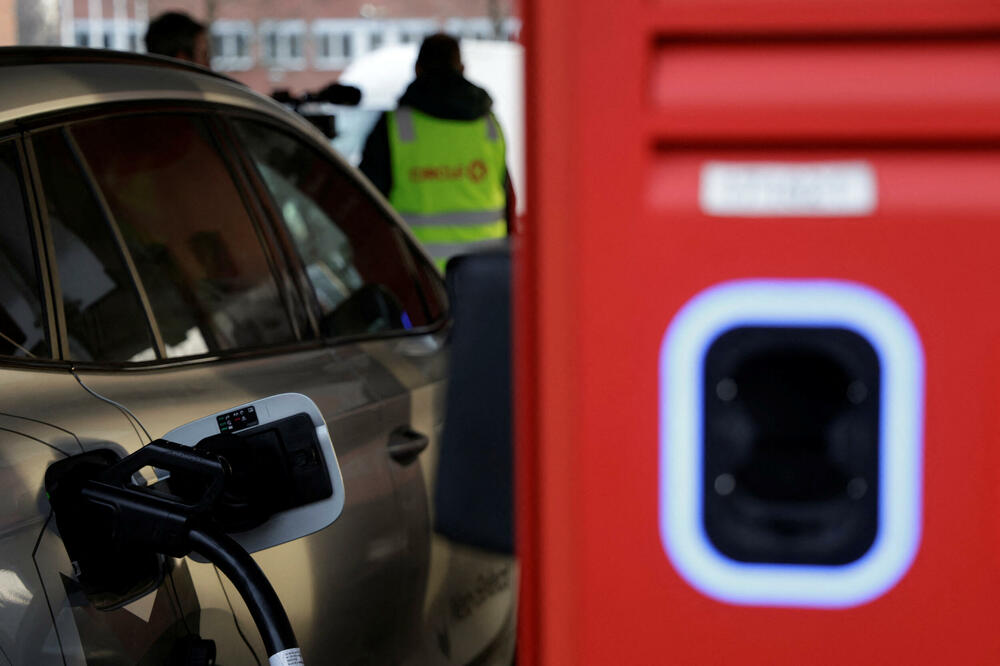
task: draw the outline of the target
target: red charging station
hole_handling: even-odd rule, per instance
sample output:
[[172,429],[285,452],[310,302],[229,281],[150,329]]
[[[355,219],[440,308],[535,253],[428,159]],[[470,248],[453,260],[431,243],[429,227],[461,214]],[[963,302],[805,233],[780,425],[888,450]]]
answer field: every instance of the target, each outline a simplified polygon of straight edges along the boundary
[[613,3],[548,0],[526,3],[530,213],[516,242],[518,541],[523,566],[519,664],[885,664],[1000,663],[1000,335],[1000,4],[990,0],[623,0]]

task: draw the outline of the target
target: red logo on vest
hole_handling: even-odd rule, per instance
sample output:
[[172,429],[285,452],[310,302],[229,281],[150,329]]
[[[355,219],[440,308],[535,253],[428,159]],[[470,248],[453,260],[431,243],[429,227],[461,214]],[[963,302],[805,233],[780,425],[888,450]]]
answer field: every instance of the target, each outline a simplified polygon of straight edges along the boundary
[[480,182],[487,175],[488,171],[486,164],[481,160],[475,160],[469,164],[467,171],[469,179],[476,183]]

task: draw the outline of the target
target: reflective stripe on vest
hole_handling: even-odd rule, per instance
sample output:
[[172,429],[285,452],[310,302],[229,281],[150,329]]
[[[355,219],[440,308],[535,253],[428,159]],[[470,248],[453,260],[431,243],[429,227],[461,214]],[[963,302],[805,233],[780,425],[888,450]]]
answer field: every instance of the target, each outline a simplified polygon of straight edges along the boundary
[[[505,248],[507,242],[505,238],[500,239],[484,240],[468,243],[458,243],[454,244],[438,243],[426,243],[424,246],[428,252],[435,256],[450,257],[459,254],[468,254],[487,250]],[[447,258],[443,259],[436,259],[435,262],[439,267],[444,268]]]
[[433,214],[407,214],[403,215],[404,220],[412,227],[447,226],[472,226],[490,224],[498,220],[503,220],[505,215],[505,209],[496,209],[498,210],[469,211]]
[[477,249],[478,242],[494,240],[506,236],[505,144],[498,125],[491,114],[472,121],[443,120],[405,106],[388,114],[388,122],[393,184],[389,201],[410,225],[414,234],[427,248],[440,267],[449,256]]

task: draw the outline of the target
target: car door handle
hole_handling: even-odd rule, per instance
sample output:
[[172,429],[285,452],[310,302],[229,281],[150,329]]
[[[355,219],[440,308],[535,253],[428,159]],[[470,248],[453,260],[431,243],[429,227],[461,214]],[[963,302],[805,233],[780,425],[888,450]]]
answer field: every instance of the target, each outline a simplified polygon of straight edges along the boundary
[[393,431],[389,439],[388,447],[390,456],[395,460],[402,463],[412,462],[429,444],[429,437],[407,426],[401,426]]

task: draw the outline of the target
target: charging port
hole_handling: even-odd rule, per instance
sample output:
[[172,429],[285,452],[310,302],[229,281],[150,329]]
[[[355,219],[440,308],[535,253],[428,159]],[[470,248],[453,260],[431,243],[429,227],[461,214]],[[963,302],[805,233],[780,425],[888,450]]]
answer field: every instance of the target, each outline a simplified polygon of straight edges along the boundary
[[707,535],[718,551],[737,561],[770,563],[838,565],[856,561],[870,549],[878,532],[879,458],[879,404],[880,372],[877,354],[866,338],[848,329],[796,327],[739,327],[724,332],[710,344],[704,362],[703,520]]

